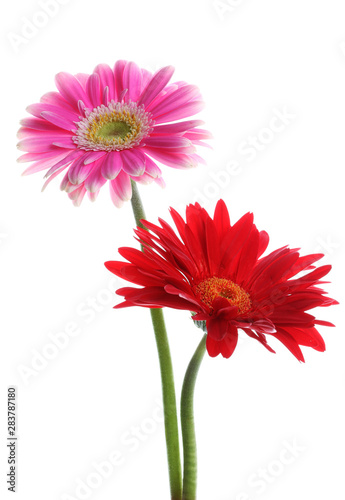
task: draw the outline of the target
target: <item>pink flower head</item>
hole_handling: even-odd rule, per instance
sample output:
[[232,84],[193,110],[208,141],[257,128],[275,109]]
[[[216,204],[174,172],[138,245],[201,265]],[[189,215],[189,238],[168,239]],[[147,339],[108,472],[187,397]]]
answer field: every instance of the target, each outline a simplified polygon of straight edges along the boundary
[[146,184],[154,181],[163,186],[162,172],[156,162],[175,168],[183,169],[195,166],[203,160],[195,153],[195,145],[205,145],[201,140],[210,138],[210,133],[198,127],[204,123],[198,120],[177,121],[198,113],[204,107],[198,88],[184,82],[168,83],[173,73],[172,66],[162,68],[153,75],[148,71],[140,68],[134,63],[121,60],[116,62],[113,70],[106,64],[99,64],[91,75],[82,74],[72,75],[62,72],[56,76],[57,92],[49,92],[42,97],[39,103],[30,105],[27,110],[33,116],[22,120],[18,136],[20,140],[18,148],[26,153],[19,158],[20,162],[34,162],[23,174],[29,174],[46,170],[44,189],[51,180],[66,170],[60,188],[67,192],[75,205],[79,206],[86,192],[91,200],[95,200],[101,188],[108,180],[112,202],[119,208],[124,201],[132,198],[131,180]]

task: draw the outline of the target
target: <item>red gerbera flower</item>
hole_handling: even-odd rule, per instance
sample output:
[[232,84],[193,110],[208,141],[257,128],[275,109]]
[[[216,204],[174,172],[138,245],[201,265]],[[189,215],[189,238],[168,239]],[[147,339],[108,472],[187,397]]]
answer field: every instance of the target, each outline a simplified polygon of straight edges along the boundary
[[[299,345],[311,347],[318,351],[325,351],[325,344],[315,325],[335,326],[328,322],[319,320],[305,311],[321,306],[329,306],[338,302],[325,296],[325,292],[316,286],[324,282],[320,281],[331,269],[330,264],[316,268],[312,265],[324,254],[300,255],[298,251],[285,246],[261,258],[268,245],[269,237],[265,231],[259,232],[253,221],[253,214],[248,213],[231,226],[227,208],[222,199],[217,204],[213,220],[199,204],[186,206],[186,221],[171,207],[171,215],[179,233],[179,237],[168,223],[159,219],[161,227],[143,220],[144,225],[149,231],[137,227],[135,232],[143,247],[143,252],[133,248],[120,248],[119,253],[130,262],[106,262],[106,266],[111,272],[124,279],[141,286],[142,288],[127,287],[117,290],[117,294],[124,297],[126,301],[114,307],[139,306],[153,308],[169,307],[191,311],[193,320],[201,324],[207,332],[206,346],[209,354],[214,357],[221,353],[226,358],[231,356],[236,346],[239,328],[265,346],[269,351],[274,352],[267,342],[265,334],[274,336],[284,344],[298,360],[305,361]],[[303,270],[309,272],[296,278]]]

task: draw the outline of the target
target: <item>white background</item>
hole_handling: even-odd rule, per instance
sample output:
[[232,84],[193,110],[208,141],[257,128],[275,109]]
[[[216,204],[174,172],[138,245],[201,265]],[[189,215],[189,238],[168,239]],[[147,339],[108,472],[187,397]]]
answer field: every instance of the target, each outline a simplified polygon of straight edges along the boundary
[[[133,500],[138,498],[161,500],[169,498],[163,427],[159,417],[160,383],[157,357],[148,310],[112,310],[118,299],[112,292],[121,285],[103,266],[104,261],[118,258],[117,247],[135,245],[132,235],[133,221],[129,203],[119,211],[112,205],[106,186],[94,204],[85,199],[80,209],[74,208],[65,193],[60,193],[58,179],[41,195],[42,174],[21,178],[22,165],[17,164],[16,130],[28,104],[39,101],[40,95],[54,89],[54,75],[60,71],[89,73],[101,61],[112,65],[118,59],[130,59],[151,70],[171,64],[177,69],[173,79],[199,85],[207,106],[200,116],[214,136],[212,151],[201,151],[208,164],[186,172],[164,167],[165,191],[155,185],[140,188],[148,219],[167,218],[169,204],[179,209],[196,198],[211,210],[220,196],[227,201],[233,222],[247,211],[253,211],[258,228],[267,230],[271,237],[269,251],[286,244],[302,248],[302,253],[323,252],[327,256],[320,262],[333,264],[329,294],[343,302],[343,206],[345,151],[345,6],[343,1],[224,0],[215,5],[212,0],[189,0],[69,1],[59,2],[49,16],[42,17],[42,4],[35,0],[18,0],[1,6],[3,52],[1,107],[1,208],[0,213],[1,311],[0,471],[1,497],[12,498],[6,489],[7,455],[6,445],[7,385],[18,386],[18,463],[17,500],[72,500],[82,497],[76,486],[86,481],[93,485],[83,498]],[[198,500],[269,500],[342,498],[344,494],[344,342],[342,305],[318,311],[318,317],[335,322],[338,328],[320,328],[328,349],[324,354],[304,348],[306,363],[301,365],[278,341],[272,340],[276,356],[251,339],[243,339],[231,359],[205,357],[197,383],[195,405],[199,463]],[[178,394],[188,362],[201,336],[192,324],[188,312],[168,310],[166,314]],[[70,328],[78,333],[45,364],[25,377],[19,372],[37,366],[37,356],[49,351],[51,337]],[[124,459],[98,486],[95,466],[118,450]],[[279,133],[266,131],[278,110],[289,114]],[[256,136],[267,141],[255,154],[245,153],[248,139]],[[43,24],[29,39],[18,41],[29,20]],[[298,447],[295,456],[285,450],[287,444]],[[128,439],[138,426],[141,438]],[[258,474],[268,474],[260,482]]]

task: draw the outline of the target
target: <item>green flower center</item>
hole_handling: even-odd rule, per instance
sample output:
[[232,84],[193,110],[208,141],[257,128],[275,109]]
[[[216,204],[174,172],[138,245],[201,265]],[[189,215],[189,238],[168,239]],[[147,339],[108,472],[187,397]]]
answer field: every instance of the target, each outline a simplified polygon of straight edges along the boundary
[[106,123],[97,130],[95,134],[95,138],[102,138],[108,140],[115,138],[119,138],[124,139],[131,133],[131,126],[123,121],[112,121],[107,123]]

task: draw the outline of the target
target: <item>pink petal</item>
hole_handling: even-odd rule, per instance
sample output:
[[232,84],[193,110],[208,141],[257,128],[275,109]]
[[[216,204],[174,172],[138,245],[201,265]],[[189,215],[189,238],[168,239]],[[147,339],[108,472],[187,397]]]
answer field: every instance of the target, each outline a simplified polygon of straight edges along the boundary
[[109,88],[106,86],[103,90],[102,100],[103,104],[107,106],[110,100],[109,95]]
[[[93,165],[93,169],[89,176],[87,178],[84,185],[87,191],[95,193],[97,191],[108,181],[102,177],[101,172],[101,168],[103,161],[103,159],[101,159],[96,161]],[[86,168],[88,167],[87,165]]]
[[67,168],[67,165],[64,166],[54,172],[45,182],[43,186],[41,191],[43,192],[51,181],[58,175],[66,168]]
[[55,158],[63,154],[60,150],[54,149],[55,150],[51,151],[39,153],[33,152],[35,153],[26,153],[20,156],[17,160],[18,163],[22,163],[26,162],[37,161],[47,158]]
[[69,182],[68,183],[65,188],[65,192],[69,194],[77,190],[80,186],[84,186],[84,184],[77,184],[75,185]]
[[122,170],[114,180],[110,181],[110,183],[111,187],[115,194],[118,198],[124,201],[127,201],[131,199],[132,195],[132,190],[130,177]]
[[136,102],[140,95],[142,87],[142,74],[140,69],[134,62],[130,62],[126,64],[123,73],[123,86],[128,89],[127,99],[131,100],[132,102]]
[[[24,139],[28,139],[33,138],[42,137],[42,132],[37,132],[36,130],[30,129],[26,127],[21,127],[17,132],[17,138],[21,140]],[[57,132],[56,126],[53,132],[52,130],[51,132],[50,130],[50,134],[54,133],[54,131],[56,131]]]
[[59,92],[53,91],[54,92],[49,92],[43,95],[40,99],[40,103],[45,103],[56,106],[59,108],[63,108],[67,110],[68,111],[73,112],[74,108],[70,103],[65,100]]
[[[95,68],[94,72],[98,74],[100,78],[100,81],[101,89],[106,89],[104,88],[108,87],[108,99],[111,100],[115,99],[115,89],[114,74],[110,67],[106,64],[100,64]],[[104,102],[105,106],[108,102]]]
[[204,101],[191,101],[177,109],[173,109],[169,112],[163,114],[158,117],[155,117],[155,123],[162,123],[172,121],[179,120],[198,113],[204,108]]
[[86,191],[84,185],[82,185],[80,186],[72,192],[68,194],[69,198],[73,201],[73,205],[76,207],[79,207],[85,195]]
[[154,178],[145,172],[145,173],[140,176],[136,177],[131,177],[134,182],[137,182],[144,185],[148,185],[152,183],[154,179]]
[[212,139],[213,137],[211,133],[206,130],[200,129],[195,129],[191,131],[187,131],[183,136],[184,137],[194,141],[199,141],[203,140]]
[[[198,146],[207,147],[207,148],[212,150],[213,148],[212,146],[208,144],[203,142],[203,141],[196,140],[192,140],[193,145]],[[184,137],[187,137],[187,133],[186,136]]]
[[195,165],[200,164],[207,165],[206,161],[201,157],[198,154],[194,153],[190,155],[190,160],[191,158],[192,162],[193,160]]
[[170,167],[180,169],[184,169],[196,167],[197,163],[193,158],[188,155],[182,154],[169,154],[153,148],[146,147],[147,154],[148,154],[160,162]]
[[54,146],[61,148],[67,149],[71,149],[76,148],[76,146],[71,137],[68,138],[67,136],[66,138],[60,137],[56,140],[54,140],[53,145]]
[[93,108],[95,108],[101,105],[102,101],[100,89],[100,79],[97,73],[94,73],[89,76],[86,85],[87,94],[91,103]]
[[72,131],[76,130],[76,128],[75,123],[68,119],[63,116],[54,113],[49,111],[45,111],[41,113],[41,116],[49,122],[65,130]]
[[145,159],[144,155],[138,154],[133,151],[129,150],[125,150],[120,152],[123,165],[123,169],[128,175],[135,176],[141,176],[145,171]]
[[118,98],[118,101],[121,102],[125,101],[125,97],[128,91],[128,90],[126,87],[121,93]]
[[159,104],[168,97],[180,87],[174,83],[170,84],[163,89],[151,102],[146,108],[149,111],[153,108]]
[[193,152],[196,150],[192,146],[192,142],[183,137],[179,136],[156,136],[150,137],[144,139],[146,145],[151,147],[160,148],[175,149],[177,150],[182,149],[186,149],[191,150],[188,152]]
[[190,120],[171,124],[154,126],[151,136],[160,135],[166,135],[182,133],[199,126],[204,124],[204,122],[200,120]]
[[118,61],[117,61],[114,67],[115,92],[115,100],[120,101],[119,97],[122,93],[124,89],[123,82],[123,75],[124,69],[127,63],[128,62],[124,60],[120,60]]
[[67,190],[67,186],[72,183],[69,182],[68,171],[67,171],[63,178],[61,183],[60,186],[60,190],[68,192]]
[[46,138],[50,137],[52,140],[62,138],[69,137],[73,137],[72,133],[67,133],[66,131],[55,126],[54,129],[42,130],[38,131],[24,127],[22,127],[18,130],[17,135],[19,139],[27,139],[32,140],[30,139]]
[[148,84],[151,80],[153,75],[152,74],[152,73],[145,69],[141,69],[142,75],[142,87],[143,89],[147,87]]
[[78,101],[82,100],[89,108],[91,105],[90,101],[87,96],[79,81],[74,76],[64,72],[61,72],[56,75],[55,82],[56,80],[56,85],[60,93],[75,109],[78,109]]
[[86,107],[82,100],[79,100],[78,103],[78,110],[80,114],[81,117],[85,117],[86,116],[86,112],[89,111],[90,113],[91,109]]
[[28,128],[35,130],[46,131],[56,130],[56,126],[51,123],[50,123],[43,119],[39,118],[33,118],[29,117],[21,120],[20,123],[23,127]]
[[96,200],[99,194],[100,190],[99,190],[95,192],[90,192],[90,190],[87,194],[91,202],[97,201]]
[[[54,146],[54,141],[63,141],[60,137],[56,135],[52,136],[42,136],[35,138],[24,139],[20,141],[17,146],[19,150],[36,153],[50,151],[56,149]],[[71,145],[67,146],[71,149],[75,146],[71,140]]]
[[81,85],[83,90],[86,91],[87,82],[89,77],[89,74],[83,73],[77,73],[75,76],[75,77]]
[[68,110],[60,107],[44,103],[37,103],[29,105],[26,109],[27,111],[38,118],[42,118],[42,112],[50,112],[63,117],[72,122],[79,121],[79,117],[77,113]]
[[85,157],[81,156],[73,162],[68,171],[68,177],[70,182],[74,185],[78,185],[85,181],[85,180],[94,169],[94,164],[84,165],[84,158]]
[[154,182],[160,186],[160,187],[164,189],[166,186],[166,184],[163,178],[164,177],[157,177],[159,178],[154,178]]
[[123,165],[121,154],[118,152],[112,152],[107,155],[102,165],[101,173],[104,178],[110,180],[114,180],[121,170]]
[[67,165],[77,158],[81,156],[84,156],[84,152],[79,150],[75,150],[67,154],[63,153],[63,158],[58,162],[54,164],[46,174],[45,177],[48,177],[53,174],[56,170],[61,168],[63,166]]
[[161,69],[157,72],[155,74],[143,92],[138,102],[139,105],[143,104],[146,106],[148,106],[158,94],[162,91],[169,81],[175,69],[171,66],[168,66]]
[[109,184],[109,188],[111,199],[113,203],[117,208],[121,208],[123,204],[123,200],[116,194],[112,186],[112,185],[111,181]]
[[162,172],[161,170],[156,164],[149,156],[145,155],[145,165],[146,163],[145,173],[146,173],[152,177],[155,178],[161,177],[162,176]]
[[201,98],[199,89],[195,86],[191,85],[187,85],[180,88],[175,91],[167,97],[165,98],[158,104],[152,108],[150,108],[150,112],[152,113],[154,118],[172,111],[184,105],[197,97]]
[[91,152],[86,152],[84,156],[84,165],[86,165],[92,163],[101,158],[107,154],[108,154],[107,151],[89,151]]
[[66,155],[65,151],[62,155],[55,155],[52,157],[36,161],[22,173],[22,176],[29,175],[44,170],[53,166],[61,161],[63,161],[66,156]]

